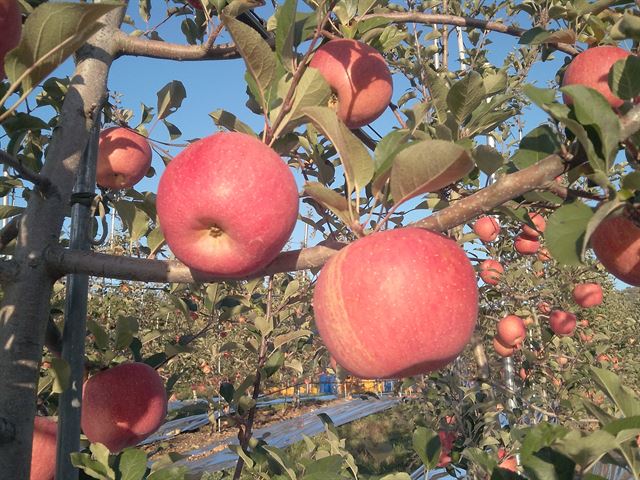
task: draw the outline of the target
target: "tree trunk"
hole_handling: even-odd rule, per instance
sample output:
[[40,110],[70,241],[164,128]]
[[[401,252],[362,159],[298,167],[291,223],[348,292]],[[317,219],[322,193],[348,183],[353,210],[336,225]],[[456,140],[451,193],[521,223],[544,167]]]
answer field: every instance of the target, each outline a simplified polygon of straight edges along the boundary
[[16,436],[0,446],[0,472],[11,473],[12,478],[29,479],[31,444],[39,370],[53,284],[55,279],[47,269],[44,255],[47,248],[57,246],[81,156],[87,142],[95,111],[101,105],[106,93],[107,74],[116,50],[114,30],[118,29],[124,15],[123,8],[103,16],[105,26],[97,33],[78,52],[75,71],[63,106],[59,124],[54,131],[41,174],[52,182],[58,193],[47,198],[33,192],[23,215],[14,256],[20,267],[17,278],[5,286],[5,294],[0,311],[0,421],[11,423]]

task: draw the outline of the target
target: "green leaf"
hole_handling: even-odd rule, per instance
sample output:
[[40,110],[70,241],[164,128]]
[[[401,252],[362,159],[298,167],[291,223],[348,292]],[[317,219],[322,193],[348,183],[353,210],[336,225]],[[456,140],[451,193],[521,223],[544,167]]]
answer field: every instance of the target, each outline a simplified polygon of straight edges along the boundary
[[84,453],[74,452],[70,454],[72,465],[81,470],[90,477],[101,480],[110,480],[114,477],[109,474],[110,468],[96,460],[92,459],[90,454]]
[[108,348],[109,344],[109,337],[107,333],[102,326],[92,319],[88,317],[87,322],[87,328],[90,332],[95,338],[95,344],[99,349],[104,350]]
[[553,213],[548,219],[545,234],[545,242],[552,255],[559,263],[567,265],[579,265],[583,262],[581,257],[583,242],[588,223],[593,215],[593,210],[585,204],[579,201],[565,204]]
[[117,321],[116,330],[116,336],[115,349],[120,350],[126,348],[130,345],[133,340],[134,336],[138,331],[138,323],[136,318],[132,317],[119,317]]
[[579,431],[572,431],[555,445],[554,448],[571,459],[577,464],[583,467],[590,465],[598,460],[609,451],[615,449],[617,444],[614,436],[607,432],[602,430],[597,430],[583,437]]
[[287,71],[293,73],[294,69],[294,47],[293,43],[294,39],[297,0],[285,0],[285,2],[278,7],[275,14],[277,25],[275,32],[275,51],[278,58]]
[[187,96],[184,85],[180,81],[174,80],[167,84],[157,92],[157,109],[158,113],[157,118],[162,119],[167,117],[181,107],[183,101]]
[[337,151],[344,169],[349,195],[354,192],[360,192],[369,182],[372,178],[374,169],[372,160],[366,148],[362,143],[346,126],[343,122],[339,120],[335,112],[327,107],[310,107],[303,111],[311,121],[333,144]]
[[163,119],[162,122],[165,126],[166,127],[169,134],[171,140],[175,140],[180,137],[182,133],[178,127],[165,119]]
[[10,218],[22,213],[24,211],[24,207],[21,207],[9,205],[0,205],[0,219]]
[[[37,67],[32,70],[22,82],[22,90],[29,90],[41,82],[60,64],[102,27],[98,21],[102,16],[116,8],[121,8],[121,4],[65,3],[48,2],[39,5],[29,16],[23,26],[22,36],[20,44],[5,57],[5,70],[8,78],[13,83],[39,60],[42,60]],[[48,55],[52,50],[58,48],[55,53]]]
[[349,207],[347,199],[342,195],[318,182],[309,182],[304,185],[303,195],[308,196],[335,214],[341,220],[346,224],[350,224],[349,215]]
[[268,97],[267,93],[275,78],[276,66],[276,57],[269,46],[260,35],[254,29],[234,18],[226,15],[222,15],[222,19],[246,65],[247,71],[255,83],[260,102],[264,110],[268,111]]
[[298,281],[296,280],[291,280],[293,281],[289,282],[285,290],[285,291],[281,300],[281,305],[285,305],[287,301],[299,291],[300,285]]
[[54,356],[51,360],[52,368],[54,375],[54,380],[52,389],[53,393],[61,393],[69,387],[70,371],[70,366],[66,360]]
[[501,168],[504,163],[504,157],[493,147],[486,145],[480,145],[474,149],[473,157],[480,170],[487,175],[491,175]]
[[447,104],[458,123],[463,123],[466,119],[480,104],[486,97],[485,89],[482,77],[479,73],[471,70],[464,78],[453,85],[447,95]]
[[233,402],[237,403],[238,401],[254,383],[256,379],[255,375],[252,374],[247,376],[244,380],[238,387],[235,391],[233,395]]
[[150,21],[150,16],[152,7],[151,0],[138,0],[138,12],[141,18],[146,22]]
[[164,243],[165,239],[160,227],[157,227],[151,231],[147,236],[147,245],[151,252],[157,252],[160,246]]
[[381,192],[385,184],[389,178],[394,159],[398,152],[411,144],[407,141],[410,137],[410,132],[406,129],[392,131],[384,136],[377,144],[374,153],[374,166],[375,172],[372,184],[372,194],[377,197]]
[[265,378],[269,378],[281,368],[284,364],[285,357],[281,350],[277,350],[272,353],[265,363],[263,370]]
[[286,344],[294,340],[304,337],[308,337],[313,334],[310,330],[306,330],[298,330],[276,336],[274,339],[274,349],[277,349]]
[[590,368],[592,372],[592,378],[598,384],[601,389],[622,412],[627,417],[640,416],[640,400],[636,394],[621,383],[620,378],[614,373],[604,369],[592,366]]
[[285,452],[275,447],[269,446],[265,446],[264,449],[280,466],[283,470],[288,476],[290,480],[296,480],[296,476],[295,472],[288,464],[286,460]]
[[560,144],[558,140],[558,136],[549,125],[540,125],[523,137],[520,143],[519,148],[513,156],[511,160],[517,168],[521,170],[530,166],[559,150]]
[[618,97],[622,99],[629,100],[634,98],[640,95],[640,81],[637,80],[640,78],[640,58],[634,55],[630,55],[625,59],[620,60],[615,63],[609,73],[608,82],[612,92]]
[[411,198],[424,193],[437,191],[465,176],[473,169],[474,164],[468,152],[463,148],[451,142],[440,140],[425,140],[412,144],[398,153],[394,160],[391,173],[391,192],[395,204],[401,203]]
[[441,124],[445,123],[447,116],[449,87],[446,81],[434,70],[431,67],[427,66],[422,70],[425,74],[426,86],[428,87],[431,97],[431,101],[436,110],[436,113],[438,120]]
[[411,476],[409,474],[405,473],[391,473],[393,474],[386,475],[379,480],[411,480]]
[[622,17],[618,20],[609,33],[614,40],[622,40],[629,38],[640,42],[640,18],[632,13],[631,11],[626,11]]
[[528,30],[521,35],[519,39],[518,43],[522,45],[533,44],[538,44],[542,42],[549,37],[550,33],[541,27],[535,27]]
[[486,95],[493,95],[501,91],[505,90],[508,85],[508,78],[507,73],[501,70],[493,74],[490,74],[483,78],[483,83]]
[[132,448],[128,448],[120,455],[119,464],[119,470],[121,475],[120,480],[142,480],[147,469],[147,457],[145,451]]
[[428,471],[435,468],[438,462],[441,450],[441,444],[438,433],[425,427],[418,427],[414,430],[412,440],[414,450],[418,455]]
[[343,463],[343,456],[336,454],[334,455],[330,455],[316,460],[308,464],[305,469],[305,474],[302,480],[310,480],[313,478],[320,480],[330,480],[334,479],[339,480],[342,478],[340,473]]
[[230,404],[233,400],[235,392],[234,385],[229,382],[222,382],[220,386],[220,395]]
[[221,109],[212,112],[208,115],[213,119],[215,124],[219,127],[223,127],[230,131],[241,132],[255,137],[256,135],[252,128],[238,119],[236,116],[231,113]]
[[254,466],[254,462],[243,450],[240,445],[229,445],[228,448],[237,455],[241,458],[242,458],[248,468],[250,469]]
[[150,219],[146,212],[139,208],[137,208],[137,203],[123,200],[119,200],[113,203],[117,212],[129,233],[132,242],[138,241],[142,236],[146,234],[149,229],[149,225]]

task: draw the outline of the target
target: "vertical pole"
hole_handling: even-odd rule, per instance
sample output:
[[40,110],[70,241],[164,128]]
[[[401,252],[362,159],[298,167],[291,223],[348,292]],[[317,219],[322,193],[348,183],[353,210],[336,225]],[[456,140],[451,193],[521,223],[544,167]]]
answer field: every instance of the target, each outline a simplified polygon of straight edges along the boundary
[[511,410],[517,408],[517,403],[515,399],[516,387],[514,379],[514,368],[513,359],[510,357],[505,357],[503,360],[503,365],[505,377],[505,386],[509,391],[507,403]]
[[[8,195],[3,196],[2,199],[2,205],[5,206],[9,205],[9,193],[6,194]],[[8,222],[8,218],[3,218],[0,222],[0,228],[4,228]],[[3,165],[2,172],[2,176],[4,177],[8,176],[8,172],[5,165]]]
[[[80,426],[82,391],[84,374],[86,321],[88,292],[88,275],[73,274],[67,276],[62,353],[62,357],[70,367],[69,384],[60,397],[56,473],[57,479],[73,480],[78,478],[78,470],[71,464],[70,453],[79,451],[80,441]],[[95,188],[96,165],[100,119],[99,113],[92,129],[80,164],[74,192],[93,192]],[[70,248],[76,250],[90,250],[90,236],[91,206],[74,202],[71,209],[71,221]]]

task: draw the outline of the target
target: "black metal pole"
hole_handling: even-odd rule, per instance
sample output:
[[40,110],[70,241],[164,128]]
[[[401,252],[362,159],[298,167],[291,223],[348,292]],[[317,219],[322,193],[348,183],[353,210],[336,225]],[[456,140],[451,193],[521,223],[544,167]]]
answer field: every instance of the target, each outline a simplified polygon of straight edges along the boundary
[[[80,425],[82,391],[84,372],[86,323],[88,294],[88,276],[84,274],[67,275],[64,321],[62,357],[70,367],[69,385],[60,395],[56,473],[56,479],[73,480],[78,478],[78,470],[71,464],[70,453],[79,451],[81,430]],[[95,192],[96,164],[100,123],[99,113],[90,134],[80,166],[73,193]],[[72,203],[71,214],[70,248],[78,250],[90,250],[90,234],[91,206],[84,202]]]

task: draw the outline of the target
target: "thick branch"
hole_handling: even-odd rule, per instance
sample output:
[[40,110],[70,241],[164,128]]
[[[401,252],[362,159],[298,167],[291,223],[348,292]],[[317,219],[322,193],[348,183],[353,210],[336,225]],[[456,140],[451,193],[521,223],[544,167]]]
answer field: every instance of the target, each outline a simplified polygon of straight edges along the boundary
[[16,432],[15,425],[8,420],[4,418],[0,417],[0,444],[8,443],[14,440]]
[[4,250],[10,242],[16,238],[19,232],[19,224],[21,219],[21,215],[17,215],[10,220],[0,231],[0,253]]
[[[502,33],[517,37],[521,37],[527,30],[503,23],[452,15],[430,14],[415,12],[395,12],[391,13],[379,13],[364,15],[356,20],[361,21],[372,19],[387,19],[397,23],[418,23],[434,25],[451,25],[463,27],[470,27]],[[580,52],[570,45],[561,43],[553,44],[556,49],[572,55],[576,55]]]
[[0,283],[3,284],[14,281],[19,274],[19,267],[18,263],[13,260],[4,260],[3,258],[0,262]]

